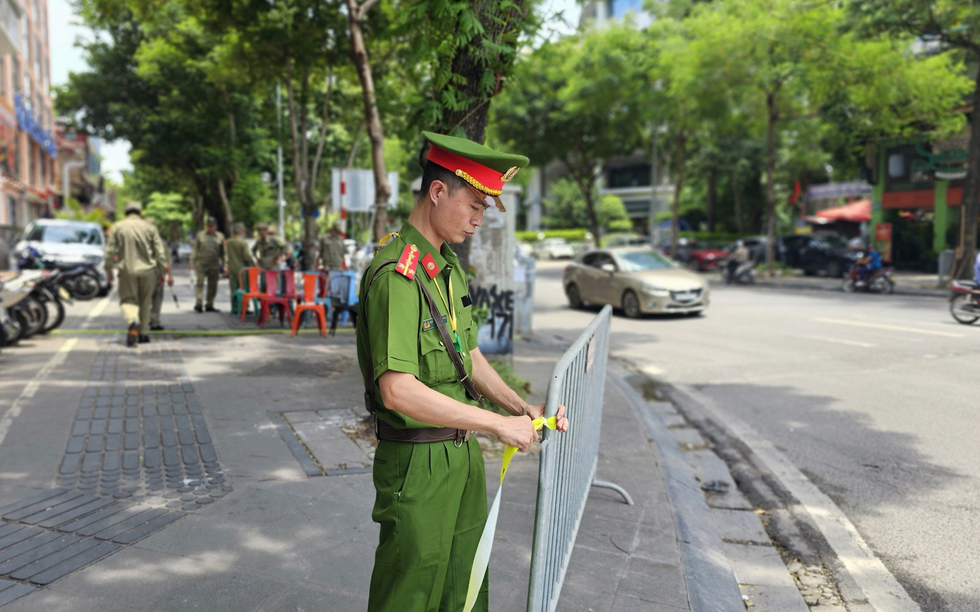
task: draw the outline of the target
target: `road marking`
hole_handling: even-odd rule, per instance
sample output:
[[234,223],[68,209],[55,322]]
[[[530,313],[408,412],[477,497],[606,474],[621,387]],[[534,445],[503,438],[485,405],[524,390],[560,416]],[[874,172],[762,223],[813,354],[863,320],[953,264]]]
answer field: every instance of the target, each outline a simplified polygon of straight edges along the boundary
[[869,323],[857,321],[822,318],[815,318],[814,321],[824,323],[860,327],[890,331],[903,332],[954,338],[960,338],[965,337],[961,334],[955,334],[947,332],[941,332],[918,329],[917,328]]
[[34,397],[42,382],[46,380],[51,372],[66,360],[70,352],[78,342],[78,338],[73,338],[66,341],[33,378],[13,403],[7,412],[0,420],[0,444],[1,446],[14,420],[22,412],[22,403]]
[[713,400],[689,387],[684,387],[684,392],[697,400],[710,415],[750,449],[767,470],[774,475],[810,516],[837,555],[846,570],[862,590],[868,602],[875,610],[893,612],[922,612],[920,608],[874,553],[842,510],[795,466],[786,455],[775,448],[772,443],[739,418],[727,413],[722,413]]
[[105,296],[89,313],[86,317],[85,326],[103,313],[110,301],[112,295],[111,293]]
[[818,336],[800,335],[799,338],[823,341],[832,343],[865,348],[873,348],[877,346],[875,344],[851,340],[837,339]]

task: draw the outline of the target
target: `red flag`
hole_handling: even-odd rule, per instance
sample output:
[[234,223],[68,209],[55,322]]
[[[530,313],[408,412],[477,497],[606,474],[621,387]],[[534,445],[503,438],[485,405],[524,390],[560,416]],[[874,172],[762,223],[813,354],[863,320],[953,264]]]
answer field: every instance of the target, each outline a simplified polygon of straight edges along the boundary
[[800,186],[799,180],[796,180],[793,193],[789,200],[790,203],[795,203],[801,191]]

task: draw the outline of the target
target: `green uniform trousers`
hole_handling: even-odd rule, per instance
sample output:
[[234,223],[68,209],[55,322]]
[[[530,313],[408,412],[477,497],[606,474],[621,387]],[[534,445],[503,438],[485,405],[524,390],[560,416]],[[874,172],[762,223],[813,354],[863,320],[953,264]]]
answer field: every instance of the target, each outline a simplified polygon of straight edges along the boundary
[[162,305],[164,297],[164,284],[160,281],[158,276],[153,293],[150,317],[150,326],[161,326],[161,317]]
[[[371,581],[368,612],[460,612],[464,606],[473,559],[487,518],[487,500],[483,456],[476,438],[471,438],[458,449],[452,441],[420,444],[380,441],[376,451],[373,472],[376,496],[372,517],[380,526],[380,537]],[[485,580],[474,608],[478,612],[488,611],[488,580]]]
[[149,329],[154,287],[158,280],[158,273],[154,268],[137,274],[131,274],[123,270],[119,270],[118,289],[121,310],[127,326],[135,322],[139,324],[139,331],[140,335],[146,335]]
[[214,267],[196,266],[196,288],[195,292],[196,304],[202,305],[202,296],[205,279],[207,280],[207,300],[205,305],[208,307],[213,307],[215,298],[218,288],[218,284],[220,276],[220,268]]

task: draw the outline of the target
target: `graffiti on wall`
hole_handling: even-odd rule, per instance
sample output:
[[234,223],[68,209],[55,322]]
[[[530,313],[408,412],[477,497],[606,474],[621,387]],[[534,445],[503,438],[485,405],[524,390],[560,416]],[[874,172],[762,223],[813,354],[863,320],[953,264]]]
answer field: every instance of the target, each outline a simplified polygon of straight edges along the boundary
[[469,289],[470,296],[474,309],[489,309],[489,316],[486,322],[478,331],[478,344],[482,352],[486,354],[496,354],[509,353],[513,350],[514,312],[514,293],[512,289],[500,290],[495,283],[487,288],[472,282]]

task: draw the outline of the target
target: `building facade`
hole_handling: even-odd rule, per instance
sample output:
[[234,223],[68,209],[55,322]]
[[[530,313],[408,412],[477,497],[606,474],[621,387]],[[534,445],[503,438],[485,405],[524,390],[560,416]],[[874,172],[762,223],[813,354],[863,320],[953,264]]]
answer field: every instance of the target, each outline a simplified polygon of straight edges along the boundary
[[[56,185],[56,163],[57,151],[54,135],[54,119],[51,95],[48,14],[47,0],[0,0],[0,184],[0,251],[5,250],[17,232],[34,219],[49,215],[58,192]],[[0,262],[6,262],[5,253],[0,253]]]

